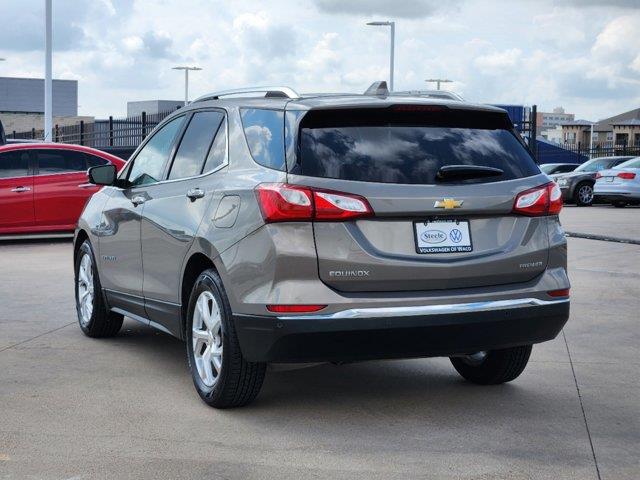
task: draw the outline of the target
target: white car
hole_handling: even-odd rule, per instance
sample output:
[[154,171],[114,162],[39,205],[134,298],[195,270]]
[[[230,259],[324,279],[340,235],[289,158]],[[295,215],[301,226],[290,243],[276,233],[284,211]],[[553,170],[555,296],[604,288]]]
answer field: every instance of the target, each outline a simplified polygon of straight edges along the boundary
[[622,208],[629,204],[640,204],[640,156],[632,159],[620,164],[613,168],[601,171],[596,174],[596,182],[594,188],[594,198],[603,203],[610,203],[617,207]]

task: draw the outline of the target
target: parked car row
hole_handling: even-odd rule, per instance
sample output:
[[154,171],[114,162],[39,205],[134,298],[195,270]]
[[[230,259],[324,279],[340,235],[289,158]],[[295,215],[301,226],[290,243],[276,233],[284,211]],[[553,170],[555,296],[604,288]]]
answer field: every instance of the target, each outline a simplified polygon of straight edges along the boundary
[[26,143],[0,145],[0,235],[51,232],[71,232],[75,229],[78,218],[89,197],[101,187],[88,183],[87,170],[91,167],[110,164],[120,170],[125,163],[122,159],[96,149],[75,145],[51,143]]
[[[598,172],[609,169],[617,168],[626,162],[635,158],[631,156],[612,156],[610,157],[604,157],[594,158],[579,165],[574,164],[573,169],[569,170],[568,164],[549,164],[541,166],[541,170],[549,175],[559,186],[562,192],[563,201],[566,203],[573,203],[579,206],[589,206],[593,204],[594,200],[594,188],[596,183]],[[629,196],[624,199],[627,203],[634,202],[633,196]],[[616,201],[619,206],[623,200],[619,198]],[[600,196],[599,198],[604,201],[606,197]],[[566,171],[558,172],[563,169]]]

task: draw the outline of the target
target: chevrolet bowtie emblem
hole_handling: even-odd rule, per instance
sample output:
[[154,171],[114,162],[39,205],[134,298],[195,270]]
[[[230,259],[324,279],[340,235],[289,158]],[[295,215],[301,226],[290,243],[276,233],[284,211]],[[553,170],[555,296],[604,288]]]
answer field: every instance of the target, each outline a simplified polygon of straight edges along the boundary
[[437,208],[450,209],[459,208],[463,205],[463,200],[457,200],[449,198],[444,198],[443,200],[439,200],[435,201],[434,207]]

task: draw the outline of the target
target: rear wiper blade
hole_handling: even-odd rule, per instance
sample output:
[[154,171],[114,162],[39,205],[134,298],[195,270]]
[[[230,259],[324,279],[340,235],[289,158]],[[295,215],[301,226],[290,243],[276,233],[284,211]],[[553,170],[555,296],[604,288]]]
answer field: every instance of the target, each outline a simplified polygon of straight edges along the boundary
[[465,179],[486,177],[499,176],[505,172],[501,169],[487,166],[465,165],[447,165],[441,167],[436,174],[437,180],[461,179]]

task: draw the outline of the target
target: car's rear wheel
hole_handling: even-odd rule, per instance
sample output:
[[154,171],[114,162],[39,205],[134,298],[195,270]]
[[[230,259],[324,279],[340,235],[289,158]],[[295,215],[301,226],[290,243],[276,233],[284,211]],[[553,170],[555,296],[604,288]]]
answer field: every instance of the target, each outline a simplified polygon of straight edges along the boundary
[[476,384],[487,385],[499,384],[509,382],[517,378],[524,370],[528,362],[532,349],[531,345],[522,346],[498,350],[485,351],[463,356],[451,357],[450,359],[454,367],[463,378]]
[[623,208],[627,206],[627,202],[623,201],[615,201],[614,203],[613,201],[613,206],[617,208]]
[[264,378],[267,364],[248,362],[242,356],[227,296],[219,276],[214,270],[206,270],[197,279],[191,293],[187,315],[186,330],[187,355],[195,387],[202,399],[209,405],[216,408],[238,407],[248,404],[259,394]]
[[75,271],[75,287],[76,309],[80,327],[85,334],[90,337],[109,337],[117,334],[123,324],[123,316],[109,311],[104,300],[97,270],[95,263],[95,258],[90,241],[86,239],[80,247],[76,256]]
[[593,193],[593,185],[588,182],[582,182],[577,185],[574,191],[574,200],[577,206],[588,206],[592,205],[594,196]]

